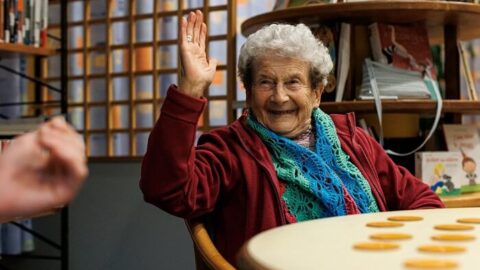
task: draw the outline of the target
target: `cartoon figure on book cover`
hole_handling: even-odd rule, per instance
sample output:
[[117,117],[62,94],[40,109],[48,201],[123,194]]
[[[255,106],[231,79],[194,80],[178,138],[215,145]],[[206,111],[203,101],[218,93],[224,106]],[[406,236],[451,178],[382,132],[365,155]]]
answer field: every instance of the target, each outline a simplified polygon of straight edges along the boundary
[[462,157],[463,155],[462,166],[463,169],[466,173],[466,177],[469,181],[469,185],[474,186],[472,185],[476,185],[476,182],[477,174],[475,173],[476,169],[476,163],[474,159],[466,155],[462,149]]
[[451,179],[453,178],[449,175],[445,174],[445,167],[443,163],[438,163],[434,166],[433,173],[434,183],[431,187],[431,190],[438,194],[442,194],[454,192],[455,190],[455,186]]

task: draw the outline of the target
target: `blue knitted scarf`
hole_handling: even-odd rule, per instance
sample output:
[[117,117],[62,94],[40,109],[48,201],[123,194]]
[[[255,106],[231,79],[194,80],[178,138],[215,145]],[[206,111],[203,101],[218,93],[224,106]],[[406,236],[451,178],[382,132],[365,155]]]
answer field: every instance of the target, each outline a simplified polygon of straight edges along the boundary
[[317,108],[312,111],[312,125],[315,136],[315,152],[300,145],[288,138],[280,136],[260,124],[251,113],[248,117],[246,122],[261,138],[269,150],[278,178],[284,181],[286,189],[282,197],[285,202],[290,213],[294,215],[298,221],[307,220],[324,217],[346,215],[347,213],[343,188],[345,187],[355,202],[361,213],[378,212],[379,210],[368,183],[355,165],[350,161],[348,156],[341,148],[334,124],[329,115]]

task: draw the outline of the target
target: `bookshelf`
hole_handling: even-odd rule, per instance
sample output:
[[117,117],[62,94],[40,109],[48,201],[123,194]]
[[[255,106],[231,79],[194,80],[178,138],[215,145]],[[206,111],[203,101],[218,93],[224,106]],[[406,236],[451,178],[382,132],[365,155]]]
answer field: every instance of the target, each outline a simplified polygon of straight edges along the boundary
[[[214,83],[206,95],[209,101],[208,107],[200,121],[201,131],[224,125],[234,120],[228,112],[232,110],[230,101],[234,99],[233,92],[226,89],[234,89],[236,79],[235,64],[236,1],[218,0],[167,0],[163,1],[145,0],[118,0],[98,1],[74,0],[68,1],[69,19],[67,25],[69,35],[67,56],[69,60],[68,71],[68,113],[73,125],[84,136],[89,160],[106,161],[139,160],[144,155],[148,136],[159,114],[169,84],[176,83],[181,73],[178,57],[179,45],[177,38],[178,24],[181,17],[196,9],[202,9],[209,29],[208,46],[210,56],[219,58],[220,62]],[[44,79],[53,84],[59,83],[59,73],[54,71],[44,75]],[[51,24],[51,33],[54,34],[59,24],[54,18]],[[48,65],[55,66],[58,59],[51,57]],[[46,100],[50,100],[51,96],[45,96]]]
[[[460,2],[432,1],[413,2],[409,1],[367,1],[365,2],[352,2],[332,4],[316,5],[286,9],[263,14],[246,20],[242,25],[241,31],[244,35],[248,35],[266,24],[277,22],[315,24],[333,22],[346,22],[358,26],[365,26],[374,22],[397,23],[424,23],[428,30],[431,44],[445,43],[445,66],[448,71],[446,75],[446,91],[443,112],[452,115],[480,113],[480,103],[474,101],[460,100],[460,82],[459,59],[457,44],[457,40],[468,40],[480,36],[480,29],[477,25],[480,14],[480,5]],[[372,101],[355,101],[355,76],[350,76],[350,86],[343,97],[347,100],[340,102],[322,102],[321,107],[330,113],[344,113],[348,111],[354,111],[360,113],[375,113],[375,107]],[[421,114],[426,113],[433,113],[435,109],[435,103],[431,101],[420,101],[399,100],[395,101],[382,101],[383,112],[404,112]],[[350,63],[354,63],[350,75],[362,66],[356,65],[355,52],[352,52]],[[458,121],[458,117],[453,116],[454,121]]]
[[[48,4],[58,4],[58,8],[55,15],[59,18],[59,23],[55,31],[55,35],[49,37],[53,42],[43,44],[39,47],[17,43],[0,43],[0,60],[4,60],[20,56],[27,58],[25,72],[6,66],[1,67],[10,73],[12,77],[20,76],[29,81],[27,86],[25,87],[26,91],[19,102],[0,102],[0,107],[18,107],[22,108],[19,116],[28,118],[33,117],[37,117],[42,118],[58,114],[67,115],[67,78],[66,68],[67,64],[66,55],[67,57],[66,44],[67,35],[66,20],[67,16],[66,1],[54,0],[48,0]],[[68,269],[69,265],[68,248],[68,234],[69,230],[68,217],[69,210],[68,206],[43,213],[29,217],[33,219],[48,216],[58,219],[60,228],[58,242],[53,240],[48,236],[38,231],[30,229],[19,222],[13,221],[10,223],[31,234],[38,240],[39,240],[59,253],[50,255],[43,255],[36,251],[32,253],[17,255],[10,255],[2,254],[2,261],[0,268],[10,269],[4,265],[8,263],[10,258],[46,260],[53,261],[59,261],[58,268],[64,270]],[[49,84],[44,78],[49,57],[57,57],[59,70],[58,75],[58,81],[53,85]],[[10,139],[17,134],[1,134],[0,139]],[[20,89],[8,89],[8,91],[20,91]],[[42,20],[42,24],[46,27],[46,20]],[[52,96],[52,99],[46,99],[45,96]],[[34,0],[36,4],[40,4],[41,1]],[[42,39],[41,43],[47,40]],[[45,11],[41,11],[43,16]]]
[[33,47],[29,45],[18,44],[6,43],[0,43],[0,56],[5,56],[6,54],[17,53],[26,55],[39,56],[45,57],[46,56],[51,56],[55,54],[56,53],[56,49],[46,48],[41,48]]

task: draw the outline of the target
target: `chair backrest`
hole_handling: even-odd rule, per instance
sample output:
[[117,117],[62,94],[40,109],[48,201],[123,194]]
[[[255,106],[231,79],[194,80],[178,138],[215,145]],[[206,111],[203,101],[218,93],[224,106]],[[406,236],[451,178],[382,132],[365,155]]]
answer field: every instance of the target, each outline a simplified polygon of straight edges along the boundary
[[206,228],[203,222],[196,220],[186,220],[186,224],[192,238],[194,245],[195,256],[196,270],[204,270],[208,269],[215,270],[236,270],[219,252],[216,248],[210,237]]

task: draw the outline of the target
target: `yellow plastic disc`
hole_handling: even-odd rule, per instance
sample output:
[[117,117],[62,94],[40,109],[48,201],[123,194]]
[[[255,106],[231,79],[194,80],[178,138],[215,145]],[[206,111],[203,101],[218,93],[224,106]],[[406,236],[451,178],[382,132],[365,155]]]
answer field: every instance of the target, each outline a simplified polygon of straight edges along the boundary
[[370,227],[399,227],[403,226],[403,223],[396,222],[384,221],[381,221],[377,222],[373,222],[367,223],[367,226]]
[[476,224],[480,224],[480,218],[461,218],[457,220],[457,222],[462,223]]
[[398,222],[407,221],[419,221],[423,220],[423,217],[417,216],[392,216],[387,218],[389,219],[387,220],[394,221],[400,221]]
[[438,230],[444,230],[455,231],[466,230],[470,230],[474,229],[474,227],[470,225],[456,224],[442,224],[438,225],[435,225],[434,228]]
[[445,245],[424,245],[419,247],[418,246],[418,250],[423,252],[442,253],[456,253],[463,252],[467,249],[466,248],[461,246]]
[[405,266],[409,268],[426,269],[450,269],[455,268],[459,265],[458,264],[457,262],[452,260],[430,259],[413,259],[405,261]]
[[379,233],[377,234],[373,234],[369,237],[372,239],[377,240],[400,240],[411,239],[412,237],[412,235],[411,234],[401,233]]
[[470,241],[475,239],[475,236],[473,235],[461,234],[442,234],[438,235],[435,235],[431,237],[433,240],[444,241]]
[[399,245],[394,243],[378,242],[365,242],[361,243],[354,244],[354,249],[364,250],[388,250],[395,249],[399,247]]

